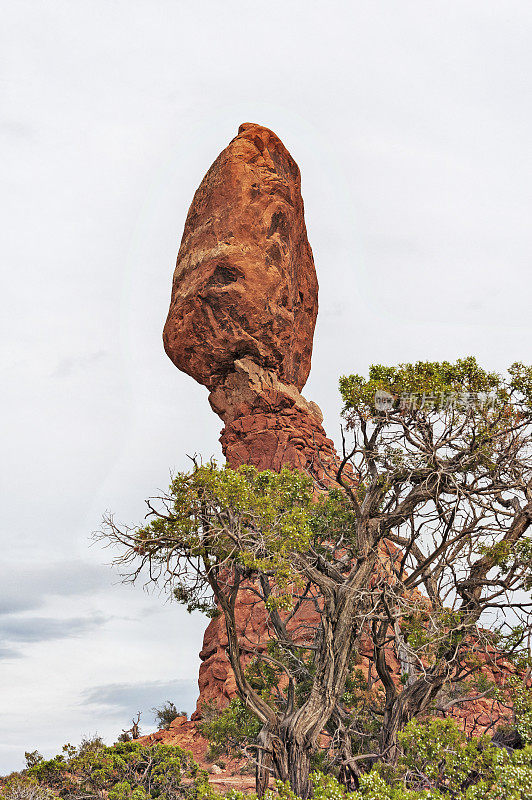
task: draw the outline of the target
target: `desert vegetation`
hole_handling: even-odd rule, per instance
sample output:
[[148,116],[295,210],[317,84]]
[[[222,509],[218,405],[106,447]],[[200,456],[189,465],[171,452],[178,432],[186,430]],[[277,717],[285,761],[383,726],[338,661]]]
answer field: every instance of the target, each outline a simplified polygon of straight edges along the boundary
[[190,755],[178,747],[161,744],[146,746],[136,742],[119,742],[112,746],[106,746],[99,736],[83,741],[78,748],[66,743],[61,753],[51,759],[45,759],[35,751],[27,754],[27,769],[6,779],[0,795],[4,800],[51,800],[56,797],[72,800],[83,800],[87,798],[104,798],[108,800],[174,800],[178,798],[194,798],[208,794],[207,774],[199,768]]
[[[515,722],[522,738],[520,746],[514,749],[498,746],[487,736],[469,737],[451,720],[442,718],[423,723],[412,719],[399,734],[400,755],[394,768],[379,762],[360,777],[358,789],[348,792],[332,771],[315,768],[309,775],[309,782],[314,800],[479,800],[529,800],[532,796],[532,703],[529,693],[522,693]],[[161,744],[146,746],[132,742],[107,747],[99,737],[83,741],[78,748],[66,744],[61,753],[48,761],[35,751],[27,754],[27,768],[4,779],[0,786],[1,800],[83,800],[90,798],[102,800],[224,800],[208,783],[207,773],[194,764],[189,754],[179,748]],[[299,800],[288,783],[277,780],[274,790],[266,790],[267,800]],[[256,800],[256,795],[232,790],[225,796],[228,800]]]
[[[505,376],[486,371],[472,358],[451,362],[371,367],[368,379],[355,375],[340,379],[345,421],[344,454],[335,476],[337,489],[318,493],[311,477],[286,468],[277,473],[244,466],[235,470],[195,462],[192,472],[175,475],[167,494],[148,501],[149,523],[140,527],[123,527],[107,515],[100,537],[120,550],[115,560],[126,580],[144,579],[162,585],[189,608],[224,614],[229,654],[239,698],[226,714],[250,714],[242,746],[257,764],[257,791],[263,795],[271,772],[302,798],[312,793],[310,776],[315,763],[350,789],[361,791],[369,779],[395,782],[405,763],[406,732],[417,735],[416,721],[448,716],[481,700],[491,700],[490,711],[469,733],[491,736],[511,719],[511,690],[518,682],[526,692],[531,624],[532,545],[528,532],[532,518],[532,471],[531,448],[532,369],[515,363]],[[235,614],[236,596],[244,587],[253,593],[268,623],[268,644],[239,639]],[[481,785],[482,773],[470,768],[468,781]],[[361,669],[362,655],[369,653],[374,669]],[[406,790],[412,782],[411,769],[403,781]],[[484,752],[483,738],[473,745]]]

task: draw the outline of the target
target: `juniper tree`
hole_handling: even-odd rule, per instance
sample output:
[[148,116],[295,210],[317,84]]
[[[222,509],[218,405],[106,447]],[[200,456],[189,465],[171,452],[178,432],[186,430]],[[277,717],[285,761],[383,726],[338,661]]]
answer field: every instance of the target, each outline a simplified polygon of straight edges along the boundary
[[[229,655],[239,698],[261,727],[255,743],[258,791],[263,793],[269,769],[302,797],[308,797],[311,761],[326,741],[332,763],[346,780],[355,780],[361,766],[378,759],[394,764],[398,755],[398,735],[409,720],[435,710],[444,692],[480,672],[484,660],[498,648],[521,657],[531,628],[529,593],[532,571],[532,543],[527,534],[532,518],[532,476],[531,447],[532,370],[516,363],[505,378],[481,369],[473,358],[459,361],[370,368],[368,380],[356,375],[340,379],[347,428],[342,459],[335,476],[338,488],[326,494],[316,492],[311,477],[284,468],[279,474],[244,466],[237,470],[197,463],[190,473],[176,474],[167,493],[148,502],[149,523],[135,528],[120,526],[108,514],[101,536],[121,549],[115,560],[127,581],[146,575],[146,581],[161,583],[190,609],[212,610],[216,603],[225,620]],[[370,642],[382,704],[369,704],[363,712],[376,718],[374,729],[365,731],[352,700],[356,658]],[[238,593],[244,586],[253,593],[267,620],[268,646],[238,636],[235,612]]]

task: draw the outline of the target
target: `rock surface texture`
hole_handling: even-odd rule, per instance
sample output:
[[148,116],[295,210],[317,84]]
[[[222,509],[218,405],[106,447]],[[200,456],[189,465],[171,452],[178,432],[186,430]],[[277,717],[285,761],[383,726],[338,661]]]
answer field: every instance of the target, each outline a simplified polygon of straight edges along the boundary
[[241,125],[238,134],[215,160],[196,192],[187,217],[174,275],[171,305],[164,333],[165,350],[177,367],[211,389],[218,387],[233,370],[234,362],[246,356],[266,370],[273,370],[280,380],[301,390],[310,372],[313,333],[316,320],[318,287],[311,249],[307,239],[298,167],[278,137],[266,128],[247,123]]

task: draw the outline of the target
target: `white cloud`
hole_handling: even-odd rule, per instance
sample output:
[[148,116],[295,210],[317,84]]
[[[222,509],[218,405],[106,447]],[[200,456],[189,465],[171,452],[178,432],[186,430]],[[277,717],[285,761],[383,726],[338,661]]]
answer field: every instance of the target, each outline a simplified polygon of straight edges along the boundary
[[91,688],[83,693],[82,700],[87,705],[107,708],[114,712],[119,719],[126,720],[140,709],[143,714],[144,725],[153,726],[153,708],[159,707],[167,701],[173,702],[178,710],[185,710],[188,714],[195,706],[197,691],[197,680],[153,681],[142,683],[118,683],[108,684]]

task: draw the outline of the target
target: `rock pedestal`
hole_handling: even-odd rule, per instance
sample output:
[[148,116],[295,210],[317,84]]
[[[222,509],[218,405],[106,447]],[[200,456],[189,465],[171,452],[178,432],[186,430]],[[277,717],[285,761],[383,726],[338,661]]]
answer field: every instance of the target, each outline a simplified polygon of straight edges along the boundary
[[[222,450],[230,467],[251,463],[259,469],[279,470],[284,464],[308,472],[321,488],[333,484],[339,460],[331,440],[326,437],[319,408],[300,394],[309,374],[318,302],[318,287],[311,248],[307,240],[299,168],[278,137],[269,129],[247,122],[211,166],[197,190],[188,213],[173,280],[170,308],[163,335],[165,350],[176,366],[210,389],[209,403],[225,424],[221,436]],[[205,701],[224,706],[236,693],[236,684],[225,651],[228,642],[222,615],[208,624],[201,653],[197,718]],[[239,594],[236,613],[239,636],[258,650],[268,641],[267,621],[252,592],[245,588]],[[198,758],[204,756],[207,746],[193,723],[179,719],[171,731],[154,734],[146,740],[166,739],[196,748]],[[455,713],[465,726],[489,726],[488,701],[481,698],[467,710],[458,706]],[[492,669],[488,663],[501,661],[495,652],[486,655],[485,675],[496,681],[512,666],[504,663]],[[364,671],[372,669],[372,649],[369,641],[361,648],[361,666]],[[304,624],[305,618],[296,618],[293,625]]]

